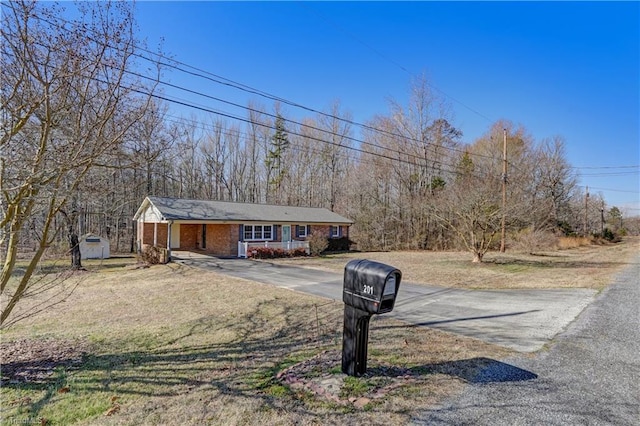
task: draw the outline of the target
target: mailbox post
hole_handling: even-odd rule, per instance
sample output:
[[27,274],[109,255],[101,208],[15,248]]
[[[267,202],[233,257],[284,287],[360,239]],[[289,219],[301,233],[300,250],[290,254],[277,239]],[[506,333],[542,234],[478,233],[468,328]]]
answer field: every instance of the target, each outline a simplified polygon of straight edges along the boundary
[[401,280],[401,272],[394,267],[373,261],[365,260],[352,260],[345,266],[343,286],[344,318],[342,364],[342,371],[346,374],[352,376],[361,376],[366,372],[369,323],[371,315],[392,312]]

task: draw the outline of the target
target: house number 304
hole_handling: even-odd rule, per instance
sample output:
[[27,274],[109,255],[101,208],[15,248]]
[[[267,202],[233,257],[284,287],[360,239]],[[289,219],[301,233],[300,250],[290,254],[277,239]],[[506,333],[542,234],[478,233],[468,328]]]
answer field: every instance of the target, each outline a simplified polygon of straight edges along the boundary
[[373,286],[365,285],[364,284],[363,289],[364,294],[368,294],[372,295],[374,294],[374,290]]

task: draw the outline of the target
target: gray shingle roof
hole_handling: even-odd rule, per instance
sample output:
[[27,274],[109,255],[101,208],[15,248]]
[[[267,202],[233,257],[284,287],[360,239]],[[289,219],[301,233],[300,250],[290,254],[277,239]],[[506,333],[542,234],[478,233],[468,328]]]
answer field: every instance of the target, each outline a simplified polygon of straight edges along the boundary
[[[324,208],[297,207],[259,204],[169,198],[151,196],[147,198],[160,212],[165,220],[191,220],[214,221],[245,222],[255,221],[264,222],[313,223],[336,224],[352,224],[353,221]],[[142,210],[135,214],[137,218]]]

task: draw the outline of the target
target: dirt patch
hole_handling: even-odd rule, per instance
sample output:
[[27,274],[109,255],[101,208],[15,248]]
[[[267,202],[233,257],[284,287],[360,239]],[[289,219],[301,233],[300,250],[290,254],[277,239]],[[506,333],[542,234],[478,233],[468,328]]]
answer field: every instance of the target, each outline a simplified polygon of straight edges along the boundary
[[81,364],[83,358],[89,351],[89,345],[85,342],[78,340],[41,339],[21,339],[19,340],[0,343],[0,358],[2,362],[0,385],[24,383],[41,383],[51,378],[57,368],[73,369]]
[[352,405],[357,408],[361,408],[372,401],[382,399],[391,391],[417,381],[410,369],[388,366],[380,366],[368,369],[366,373],[359,379],[363,381],[360,392],[349,388],[348,377],[345,373],[338,372],[341,367],[341,353],[336,350],[327,350],[309,359],[292,366],[280,372],[276,378],[294,390],[304,390],[318,397],[340,405]]

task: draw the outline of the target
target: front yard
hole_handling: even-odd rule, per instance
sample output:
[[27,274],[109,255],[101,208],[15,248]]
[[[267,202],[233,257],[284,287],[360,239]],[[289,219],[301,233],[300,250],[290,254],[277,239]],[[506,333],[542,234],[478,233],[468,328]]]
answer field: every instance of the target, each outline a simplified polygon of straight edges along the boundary
[[371,320],[368,377],[347,379],[340,371],[343,304],[173,264],[135,270],[131,266],[91,267],[81,274],[83,281],[67,302],[40,315],[23,321],[1,335],[2,378],[1,405],[3,424],[40,423],[50,425],[89,424],[93,425],[278,424],[405,424],[416,411],[429,407],[460,388],[480,370],[510,354],[509,350],[471,339],[424,328],[412,328],[382,316]]
[[[372,317],[369,338],[368,374],[361,378],[345,377],[340,369],[343,311],[342,303],[174,264],[136,270],[134,258],[86,262],[88,271],[75,274],[81,284],[65,303],[21,322],[1,334],[2,379],[0,412],[3,424],[179,425],[326,424],[406,424],[414,414],[438,403],[470,382],[481,380],[483,371],[498,366],[501,372],[511,368],[499,361],[514,353],[476,340],[426,328],[412,327],[384,316]],[[523,288],[573,287],[602,288],[639,248],[637,239],[622,244],[535,254],[488,254],[484,265],[471,264],[468,253],[397,252],[393,253],[348,253],[315,258],[271,260],[342,272],[347,260],[365,257],[401,268],[406,282],[477,288]],[[535,378],[534,372],[514,371],[514,378]],[[55,272],[56,266],[42,269]],[[508,375],[497,380],[512,380]]]

